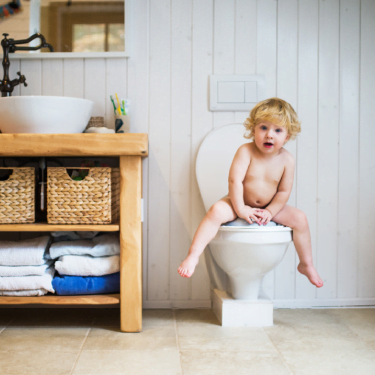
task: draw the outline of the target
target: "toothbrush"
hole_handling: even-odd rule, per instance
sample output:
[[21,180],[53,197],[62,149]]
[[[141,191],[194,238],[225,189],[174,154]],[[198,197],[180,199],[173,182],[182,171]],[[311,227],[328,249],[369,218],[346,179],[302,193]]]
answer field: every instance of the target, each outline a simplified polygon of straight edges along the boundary
[[120,116],[121,114],[121,107],[119,99],[117,93],[115,93],[116,98],[117,100],[118,106],[117,110]]
[[125,104],[124,108],[125,114],[128,114],[129,112],[129,100],[125,100]]
[[127,115],[126,111],[125,110],[125,103],[124,99],[121,99],[122,103],[122,105],[121,109],[123,114],[126,115]]
[[113,99],[111,95],[110,94],[110,98],[112,102],[114,109],[114,114],[116,114],[116,107]]

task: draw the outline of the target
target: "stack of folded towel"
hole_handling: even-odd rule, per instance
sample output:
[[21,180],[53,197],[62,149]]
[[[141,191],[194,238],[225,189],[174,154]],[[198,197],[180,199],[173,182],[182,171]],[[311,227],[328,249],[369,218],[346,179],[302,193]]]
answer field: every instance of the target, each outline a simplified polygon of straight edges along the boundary
[[119,272],[120,268],[120,251],[119,238],[118,234],[105,234],[89,239],[67,240],[66,239],[75,237],[66,233],[62,234],[64,239],[62,242],[56,234],[52,233],[56,238],[56,242],[51,245],[50,250],[50,258],[56,260],[55,264],[55,268],[59,275],[53,279],[52,284],[57,294],[62,295],[113,293],[119,292],[120,276]]
[[50,236],[47,235],[29,240],[13,241],[0,241],[0,295],[7,296],[39,296],[50,292],[54,293],[52,281],[55,272],[52,261],[48,258],[48,248],[50,244]]

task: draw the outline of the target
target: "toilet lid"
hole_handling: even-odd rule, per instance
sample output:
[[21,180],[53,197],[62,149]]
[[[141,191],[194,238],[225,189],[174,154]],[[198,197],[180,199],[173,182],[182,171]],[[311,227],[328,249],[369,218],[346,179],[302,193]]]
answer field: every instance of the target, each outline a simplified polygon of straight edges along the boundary
[[243,137],[245,130],[243,124],[229,124],[216,129],[210,132],[203,141],[199,149],[196,161],[196,174],[199,187],[206,211],[216,202],[228,194],[228,181],[229,171],[232,161],[237,150],[240,146],[249,141]]

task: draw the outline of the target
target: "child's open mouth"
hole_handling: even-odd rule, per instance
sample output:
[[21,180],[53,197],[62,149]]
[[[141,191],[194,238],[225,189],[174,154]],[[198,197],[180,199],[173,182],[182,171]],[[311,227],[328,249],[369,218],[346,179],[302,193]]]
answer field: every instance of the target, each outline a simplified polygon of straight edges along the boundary
[[264,143],[264,145],[266,148],[270,148],[274,145],[271,143]]

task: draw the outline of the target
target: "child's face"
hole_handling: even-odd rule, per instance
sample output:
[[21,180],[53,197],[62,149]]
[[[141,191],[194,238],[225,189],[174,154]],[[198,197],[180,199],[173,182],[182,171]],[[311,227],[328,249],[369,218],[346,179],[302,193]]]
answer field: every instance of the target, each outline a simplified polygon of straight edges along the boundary
[[285,143],[289,138],[288,132],[286,128],[277,125],[271,122],[267,121],[262,121],[254,127],[254,141],[259,150],[264,153],[268,154],[272,154],[278,151]]

